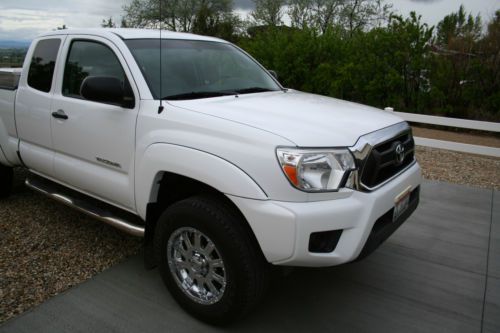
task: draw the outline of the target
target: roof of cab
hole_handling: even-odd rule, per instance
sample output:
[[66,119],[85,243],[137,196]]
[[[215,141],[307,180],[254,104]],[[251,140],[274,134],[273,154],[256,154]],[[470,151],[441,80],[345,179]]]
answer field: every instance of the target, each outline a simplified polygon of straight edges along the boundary
[[[160,36],[160,30],[146,29],[115,28],[114,28],[97,28],[93,29],[68,29],[52,31],[38,37],[58,35],[91,35],[104,37],[113,34],[123,39],[158,39]],[[188,33],[174,32],[166,30],[161,30],[161,38],[166,39],[198,40],[207,41],[226,42],[224,40],[212,37],[192,34]]]

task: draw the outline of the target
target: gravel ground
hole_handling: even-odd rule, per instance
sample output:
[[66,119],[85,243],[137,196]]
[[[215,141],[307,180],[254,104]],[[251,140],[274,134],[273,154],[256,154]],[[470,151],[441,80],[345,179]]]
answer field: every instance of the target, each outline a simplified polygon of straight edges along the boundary
[[14,193],[9,199],[0,202],[0,323],[25,311],[55,295],[90,278],[96,274],[138,252],[141,246],[141,239],[129,236],[28,189],[23,184],[23,179],[27,176],[23,170],[16,170],[16,183]]
[[[140,250],[142,240],[124,234],[110,227],[29,190],[22,183],[27,174],[22,170],[16,170],[16,182],[14,194],[8,199],[0,202],[0,323],[29,309],[81,282],[136,253]],[[424,178],[487,188],[500,189],[500,159],[498,159],[419,147],[417,151],[417,157],[423,168]]]
[[484,188],[500,189],[500,158],[489,157],[462,153],[445,150],[435,149],[424,147],[417,147],[416,156],[422,168],[424,178],[430,180],[437,180],[452,183]]
[[436,129],[426,128],[422,127],[412,126],[414,136],[440,140],[450,141],[470,144],[487,146],[491,147],[500,148],[500,136],[496,135],[492,135],[481,133],[474,133],[458,132]]

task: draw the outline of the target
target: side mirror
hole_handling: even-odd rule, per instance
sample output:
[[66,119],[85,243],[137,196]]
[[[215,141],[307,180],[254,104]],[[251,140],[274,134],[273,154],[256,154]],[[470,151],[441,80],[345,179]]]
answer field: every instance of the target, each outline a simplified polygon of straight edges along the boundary
[[268,70],[269,73],[277,80],[278,80],[278,75],[276,71],[272,70]]
[[94,76],[90,76],[85,78],[81,86],[80,92],[81,96],[88,100],[98,102],[116,105],[128,108],[134,108],[135,102],[130,87],[127,82],[125,88],[120,79],[114,77]]

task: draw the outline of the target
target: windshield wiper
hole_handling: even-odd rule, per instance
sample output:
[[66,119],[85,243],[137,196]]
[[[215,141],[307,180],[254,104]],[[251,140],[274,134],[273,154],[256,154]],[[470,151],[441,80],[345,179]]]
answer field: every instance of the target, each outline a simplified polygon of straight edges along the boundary
[[244,94],[255,93],[264,92],[277,91],[272,89],[260,87],[249,87],[251,88],[239,89],[234,91],[240,94]]
[[236,92],[211,91],[201,91],[197,92],[192,92],[172,95],[162,98],[162,100],[182,100],[197,99],[215,97],[234,95],[236,95]]
[[278,91],[272,89],[260,87],[252,87],[248,88],[241,89],[228,91],[206,91],[192,92],[172,95],[162,98],[162,100],[183,100],[198,99],[214,97],[227,96],[233,95],[255,93],[263,92]]

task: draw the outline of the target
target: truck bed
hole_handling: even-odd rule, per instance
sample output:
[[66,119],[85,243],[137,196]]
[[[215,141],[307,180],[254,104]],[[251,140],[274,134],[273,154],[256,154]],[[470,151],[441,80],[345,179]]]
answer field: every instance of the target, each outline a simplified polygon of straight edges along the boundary
[[13,138],[17,137],[17,133],[15,123],[14,106],[21,69],[7,68],[9,69],[0,69],[0,163],[7,165],[9,165],[6,155],[9,147],[9,138]]
[[16,90],[17,88],[22,69],[23,68],[0,68],[0,89],[9,90]]

